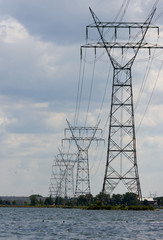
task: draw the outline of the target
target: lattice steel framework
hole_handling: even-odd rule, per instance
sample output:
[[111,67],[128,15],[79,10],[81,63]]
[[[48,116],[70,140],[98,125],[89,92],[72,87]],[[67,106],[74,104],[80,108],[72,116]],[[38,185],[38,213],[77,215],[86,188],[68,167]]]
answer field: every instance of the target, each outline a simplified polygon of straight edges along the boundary
[[[96,53],[96,48],[104,48],[110,60],[113,67],[113,78],[111,102],[110,118],[108,142],[106,166],[102,192],[105,193],[112,194],[112,193],[120,182],[123,182],[129,192],[136,193],[139,198],[142,198],[138,169],[136,151],[136,142],[134,118],[133,98],[132,81],[131,68],[138,53],[139,49],[145,48],[149,49],[149,53],[152,48],[163,48],[155,44],[149,44],[144,40],[148,29],[151,28],[157,29],[159,34],[159,28],[150,24],[156,9],[153,9],[147,19],[144,23],[128,22],[130,23],[114,22],[101,22],[97,17],[94,12],[90,9],[94,22],[94,24],[88,25],[86,28],[86,35],[88,40],[88,33],[90,28],[97,28],[100,39],[95,43],[88,43],[87,39],[87,45],[81,46],[81,55],[82,53],[82,48],[94,48]],[[127,29],[130,37],[132,29],[137,29],[137,36],[142,35],[136,43],[133,38],[131,42],[117,42],[117,33],[119,29]],[[114,29],[114,35],[110,41],[105,40],[106,33],[111,29]],[[117,49],[121,49],[121,60],[117,61],[113,54]],[[127,50],[130,50],[129,60],[125,63],[122,61],[124,52],[127,54]],[[132,49],[132,55],[130,54]]]
[[60,151],[60,152],[56,157],[53,164],[52,169],[52,176],[50,180],[50,195],[55,198],[58,197],[64,197],[73,198],[74,196],[74,167],[77,160],[77,154],[73,153],[64,153]]
[[[66,138],[62,139],[62,141],[74,141],[78,150],[77,167],[76,183],[75,192],[75,197],[82,195],[90,194],[91,190],[90,189],[90,179],[89,166],[88,151],[93,140],[94,141],[104,141],[104,139],[95,137],[96,132],[99,131],[101,132],[101,129],[98,128],[99,123],[94,127],[82,127],[74,126],[76,127],[71,126],[69,122],[67,120],[68,126],[69,127],[65,129],[65,132]],[[67,136],[68,132],[72,133],[70,137]]]

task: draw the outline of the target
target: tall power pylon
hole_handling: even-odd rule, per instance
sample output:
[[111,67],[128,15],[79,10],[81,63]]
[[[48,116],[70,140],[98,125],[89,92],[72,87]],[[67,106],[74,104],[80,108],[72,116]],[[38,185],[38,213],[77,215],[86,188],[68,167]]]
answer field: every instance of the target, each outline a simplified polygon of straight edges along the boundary
[[[94,23],[86,27],[87,43],[80,48],[94,48],[96,53],[97,48],[105,49],[113,67],[113,77],[111,101],[110,119],[108,139],[107,158],[102,192],[105,193],[112,194],[112,193],[120,182],[122,182],[129,192],[136,193],[140,200],[142,197],[138,171],[136,151],[136,138],[135,133],[134,112],[133,101],[132,78],[131,69],[135,59],[140,49],[149,49],[149,53],[152,48],[161,48],[156,44],[148,44],[144,39],[149,28],[153,28],[159,30],[159,28],[150,24],[156,9],[153,9],[147,19],[144,23],[132,22],[101,22],[97,17],[94,12],[90,9],[91,14],[93,18]],[[88,42],[88,36],[90,28],[95,28],[100,37],[97,43]],[[117,40],[118,30],[124,31],[123,37],[123,41],[121,43]],[[128,41],[124,41],[125,30],[127,29]],[[131,38],[132,31],[137,31],[135,38]],[[109,40],[105,39],[109,31],[112,35]],[[116,56],[118,49],[120,49],[119,61]],[[124,53],[125,55],[125,62],[124,59]]]
[[[77,166],[76,184],[75,191],[75,197],[82,195],[90,194],[91,193],[90,188],[90,179],[89,166],[88,151],[93,140],[94,141],[104,141],[104,139],[95,137],[96,132],[99,131],[101,132],[101,129],[98,128],[99,123],[94,127],[85,127],[71,126],[71,125],[67,120],[68,126],[69,127],[65,129],[65,133],[66,137],[61,141],[74,141],[77,148],[78,149]],[[67,136],[68,132],[70,132],[71,136]]]

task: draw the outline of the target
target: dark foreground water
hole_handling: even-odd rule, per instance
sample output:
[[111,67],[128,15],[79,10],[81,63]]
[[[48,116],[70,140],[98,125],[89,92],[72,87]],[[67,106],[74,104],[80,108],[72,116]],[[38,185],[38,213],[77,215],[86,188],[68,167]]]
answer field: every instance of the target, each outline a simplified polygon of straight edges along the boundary
[[61,209],[17,208],[0,208],[0,239],[5,239],[9,240],[20,239],[24,240],[29,239],[35,240],[40,239],[55,239],[53,240],[62,239],[64,240],[69,239],[74,239],[78,240],[83,239],[90,239],[94,240],[101,239],[125,240],[129,239],[152,240],[163,240],[163,210],[157,211],[98,211],[92,210],[92,211],[73,209]]

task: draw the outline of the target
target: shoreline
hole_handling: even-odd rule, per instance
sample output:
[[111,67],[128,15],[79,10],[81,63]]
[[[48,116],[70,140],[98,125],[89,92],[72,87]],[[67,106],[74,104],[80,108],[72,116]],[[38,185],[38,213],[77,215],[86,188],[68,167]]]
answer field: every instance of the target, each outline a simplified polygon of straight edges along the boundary
[[129,210],[138,211],[159,211],[163,208],[156,208],[150,205],[148,206],[141,205],[125,206],[100,206],[96,205],[84,206],[65,206],[57,205],[59,206],[54,205],[50,205],[38,206],[23,205],[17,206],[19,205],[0,205],[0,208],[57,208],[70,209],[74,209],[91,210],[105,210],[109,211],[111,210],[115,210],[122,211],[120,210],[127,211],[131,211]]

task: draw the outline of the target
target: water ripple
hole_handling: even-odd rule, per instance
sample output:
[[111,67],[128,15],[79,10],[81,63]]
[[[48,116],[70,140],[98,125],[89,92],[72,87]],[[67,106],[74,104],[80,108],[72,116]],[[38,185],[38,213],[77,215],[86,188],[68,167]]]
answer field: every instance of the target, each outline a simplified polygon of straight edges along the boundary
[[138,211],[88,211],[76,209],[61,209],[17,208],[0,208],[0,239],[6,240],[10,239],[11,240],[20,239],[26,240],[30,239],[35,240],[39,239],[50,240],[54,239],[56,240],[60,239],[65,240],[69,239],[74,240],[90,239],[95,240],[107,239],[122,240],[127,240],[131,239],[134,240],[138,239],[145,240],[162,240],[163,232],[163,210],[159,211],[144,211],[146,212]]

